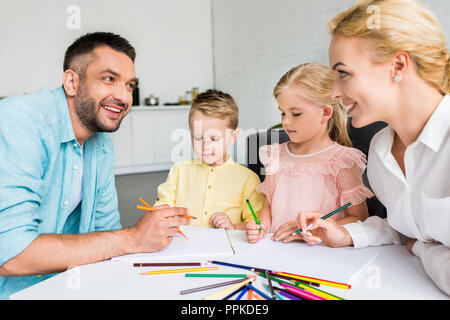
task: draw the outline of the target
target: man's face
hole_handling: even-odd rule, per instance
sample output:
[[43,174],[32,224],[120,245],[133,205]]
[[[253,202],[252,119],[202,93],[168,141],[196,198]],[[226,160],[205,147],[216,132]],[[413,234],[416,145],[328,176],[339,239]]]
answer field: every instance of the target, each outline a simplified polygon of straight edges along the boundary
[[112,49],[108,47],[104,46],[95,49],[91,54],[91,58],[82,78],[80,78],[80,83],[79,88],[75,96],[75,111],[82,124],[91,132],[113,132],[118,129],[122,120],[129,113],[132,103],[132,92],[136,84],[135,70],[133,61],[124,53]]

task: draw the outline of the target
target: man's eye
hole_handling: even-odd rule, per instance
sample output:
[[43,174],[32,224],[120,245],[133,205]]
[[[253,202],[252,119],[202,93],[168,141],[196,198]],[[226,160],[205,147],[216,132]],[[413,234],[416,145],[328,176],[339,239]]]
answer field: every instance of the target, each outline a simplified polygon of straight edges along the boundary
[[114,80],[114,78],[110,76],[106,76],[108,77],[104,77],[104,80],[108,82],[113,82]]
[[129,89],[134,90],[136,88],[136,84],[132,83],[128,84],[127,83],[128,88],[131,88]]

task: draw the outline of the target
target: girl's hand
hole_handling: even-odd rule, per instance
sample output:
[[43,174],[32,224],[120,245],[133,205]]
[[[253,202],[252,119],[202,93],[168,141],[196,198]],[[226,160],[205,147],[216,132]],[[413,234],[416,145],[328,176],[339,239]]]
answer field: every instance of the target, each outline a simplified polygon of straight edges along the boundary
[[217,212],[210,217],[209,223],[211,223],[213,227],[220,229],[224,228],[228,230],[230,230],[234,229],[233,225],[228,215],[224,214],[226,213]]
[[[250,243],[255,243],[262,239],[265,235],[266,233],[265,231],[267,227],[265,223],[266,222],[260,221],[260,225],[257,225],[255,221],[251,220],[253,221],[249,221],[246,225],[246,234],[247,238]],[[260,231],[260,226],[264,230]]]
[[282,240],[284,243],[289,242],[295,240],[302,240],[303,238],[302,234],[297,235],[293,235],[300,227],[298,226],[298,222],[297,220],[293,220],[282,225],[277,229],[272,238],[272,240],[277,241],[278,241]]
[[298,225],[303,229],[302,234],[304,240],[309,244],[313,245],[322,242],[331,247],[338,247],[352,245],[353,243],[351,236],[346,229],[338,225],[334,220],[330,219],[322,220],[323,213],[319,212],[300,212],[298,216]]

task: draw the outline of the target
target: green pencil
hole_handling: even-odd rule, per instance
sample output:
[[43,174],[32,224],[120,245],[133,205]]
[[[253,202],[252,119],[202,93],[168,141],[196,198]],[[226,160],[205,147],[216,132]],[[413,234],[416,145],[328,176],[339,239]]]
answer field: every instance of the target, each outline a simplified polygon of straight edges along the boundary
[[260,226],[259,231],[261,232],[263,231],[259,221],[253,209],[249,200],[247,198],[246,201],[253,215],[254,219],[256,223],[256,224]]
[[[352,205],[352,203],[347,203],[345,205],[322,217],[320,218],[324,220],[341,211]],[[297,235],[303,231],[303,229],[301,228],[294,233],[297,234]]]
[[187,273],[186,275],[185,273],[185,277],[199,277],[216,278],[246,278],[249,276],[245,274],[191,274]]

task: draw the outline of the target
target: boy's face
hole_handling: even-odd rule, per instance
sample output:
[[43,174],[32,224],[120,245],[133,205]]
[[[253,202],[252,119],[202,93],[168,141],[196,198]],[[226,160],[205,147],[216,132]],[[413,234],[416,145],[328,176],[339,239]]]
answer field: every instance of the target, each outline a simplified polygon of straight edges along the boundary
[[223,119],[207,116],[200,111],[196,111],[191,115],[190,122],[190,127],[192,143],[193,148],[196,155],[203,160],[203,162],[211,166],[218,166],[226,162],[227,151],[229,146],[235,143],[238,133],[238,129],[234,130],[230,128],[228,119]]

